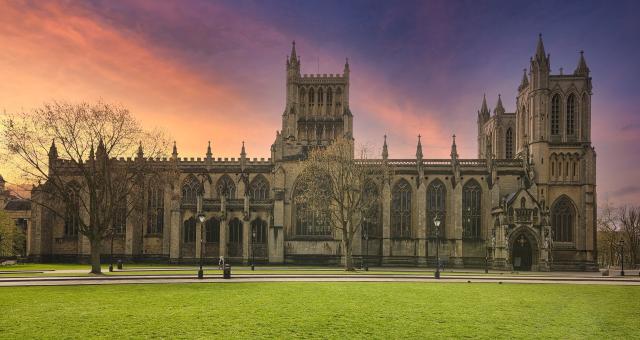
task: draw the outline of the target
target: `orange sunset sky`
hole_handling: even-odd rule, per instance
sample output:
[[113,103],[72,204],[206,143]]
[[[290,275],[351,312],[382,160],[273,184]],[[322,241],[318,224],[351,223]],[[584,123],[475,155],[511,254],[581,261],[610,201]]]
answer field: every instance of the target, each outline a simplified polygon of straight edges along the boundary
[[[466,9],[448,2],[403,2],[393,7],[391,3],[283,2],[274,7],[272,2],[140,1],[51,1],[33,2],[5,1],[0,4],[0,110],[11,112],[29,110],[51,100],[92,101],[100,99],[125,105],[149,128],[161,128],[177,141],[180,157],[203,157],[210,139],[215,157],[238,157],[243,140],[249,157],[269,157],[270,146],[280,125],[284,104],[285,60],[295,39],[303,73],[341,73],[346,56],[352,65],[350,96],[357,142],[371,146],[376,153],[380,150],[383,135],[387,133],[391,158],[414,158],[417,135],[422,134],[425,158],[448,158],[452,133],[457,134],[458,150],[463,158],[476,158],[476,113],[485,92],[492,108],[500,92],[508,112],[514,110],[516,88],[534,50],[538,32],[542,32],[555,74],[560,67],[572,73],[578,59],[578,51],[583,49],[593,77],[593,142],[598,154],[598,193],[600,202],[640,203],[640,154],[635,147],[640,141],[640,120],[636,98],[640,47],[620,44],[638,37],[639,25],[629,13],[638,13],[638,6],[631,2],[615,10],[593,3],[578,12],[561,9],[558,17],[542,16],[543,8],[533,7],[522,11],[522,4],[484,5]],[[11,183],[22,183],[19,176],[2,163],[0,173]],[[598,27],[589,24],[597,17],[600,21]]]

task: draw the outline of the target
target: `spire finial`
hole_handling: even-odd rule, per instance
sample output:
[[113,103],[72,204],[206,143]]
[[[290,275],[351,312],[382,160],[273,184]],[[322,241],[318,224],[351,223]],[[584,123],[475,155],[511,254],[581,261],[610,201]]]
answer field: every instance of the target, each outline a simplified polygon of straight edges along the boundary
[[386,160],[388,159],[388,152],[387,139],[387,135],[385,134],[384,136],[384,140],[382,154],[383,159]]
[[498,94],[498,100],[496,106],[494,110],[494,113],[498,115],[506,113],[505,112],[505,110],[503,106],[501,98],[501,94]]
[[528,80],[527,74],[527,70],[525,67],[523,70],[523,75],[520,86],[519,85],[519,90],[521,90],[527,87],[529,83]]
[[173,144],[172,157],[174,160],[177,159],[178,154],[177,149],[176,141],[174,140]]
[[138,149],[137,153],[137,157],[139,158],[143,158],[144,155],[143,150],[142,143],[140,140]]
[[419,133],[418,138],[418,140],[416,152],[416,159],[418,160],[422,160],[423,156],[421,141],[421,136]]
[[53,158],[54,159],[58,157],[57,148],[55,143],[55,139],[52,139],[52,141],[49,152],[48,154],[49,158]]
[[290,58],[292,62],[297,61],[296,44],[295,40],[293,40],[292,43],[292,48]]
[[543,34],[539,33],[539,38],[537,43],[536,52],[536,58],[539,60],[544,60],[547,56],[545,52],[544,45],[542,39],[542,35]]
[[457,160],[458,156],[457,149],[456,140],[455,142],[456,135],[454,134],[453,133],[452,138],[451,153],[450,155],[452,159]]
[[212,156],[211,143],[209,140],[208,143],[206,157],[209,159],[211,159]]
[[582,49],[580,52],[580,56],[577,68],[574,72],[574,75],[581,76],[588,76],[590,72],[589,68],[587,67],[586,62],[584,58],[584,52]]
[[241,153],[241,157],[245,158],[244,157],[246,156],[245,147],[245,143],[246,142],[242,141]]

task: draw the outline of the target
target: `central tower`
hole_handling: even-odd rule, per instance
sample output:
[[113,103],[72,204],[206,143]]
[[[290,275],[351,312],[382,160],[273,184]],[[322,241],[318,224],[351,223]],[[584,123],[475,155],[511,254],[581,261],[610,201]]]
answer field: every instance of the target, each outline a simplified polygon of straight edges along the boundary
[[277,133],[276,140],[272,147],[272,160],[278,160],[299,159],[304,157],[309,148],[319,146],[326,146],[338,137],[353,139],[352,115],[349,106],[349,68],[348,59],[345,63],[342,74],[300,74],[301,61],[297,54],[294,40],[290,56],[286,59],[286,103],[282,118],[282,130]]

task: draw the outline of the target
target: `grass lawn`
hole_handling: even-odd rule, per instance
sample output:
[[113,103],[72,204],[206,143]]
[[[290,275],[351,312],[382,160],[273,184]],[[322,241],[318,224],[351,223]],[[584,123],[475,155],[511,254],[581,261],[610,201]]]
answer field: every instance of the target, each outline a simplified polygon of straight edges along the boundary
[[464,337],[487,338],[638,338],[640,288],[625,286],[528,285],[524,284],[352,283],[239,283],[207,284],[186,284],[42,287],[0,287],[0,338],[22,339],[27,338],[245,338],[267,337],[288,338],[455,338]]

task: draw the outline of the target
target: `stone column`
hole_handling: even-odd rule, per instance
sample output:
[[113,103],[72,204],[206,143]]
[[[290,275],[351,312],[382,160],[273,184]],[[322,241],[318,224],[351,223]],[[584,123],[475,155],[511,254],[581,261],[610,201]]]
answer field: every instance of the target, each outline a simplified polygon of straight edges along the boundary
[[391,218],[390,214],[391,197],[391,192],[390,185],[387,181],[383,186],[382,193],[382,219],[383,253],[383,257],[387,257],[391,256],[391,233],[390,228]]
[[[178,262],[181,257],[181,228],[182,224],[180,211],[177,209],[172,209],[170,213],[170,241],[170,262]],[[172,203],[172,208],[175,206]]]
[[417,191],[417,197],[416,201],[417,205],[416,210],[417,214],[417,230],[418,246],[418,250],[416,255],[418,256],[417,263],[420,265],[426,265],[427,263],[426,258],[427,254],[426,243],[427,229],[426,212],[426,184],[422,182]]
[[462,237],[463,233],[462,210],[462,183],[457,183],[456,187],[454,188],[452,197],[453,201],[452,207],[453,205],[452,222],[454,239],[450,255],[449,265],[455,267],[463,267],[463,246]]
[[219,251],[219,255],[222,256],[227,257],[227,234],[228,222],[226,218],[220,220],[220,232]]
[[243,236],[242,240],[243,248],[242,252],[243,262],[245,265],[249,263],[250,249],[250,223],[247,218],[243,218]]
[[269,263],[284,263],[284,189],[275,189],[275,200],[273,206],[273,214],[270,220],[268,245],[269,249],[268,253],[269,255]]
[[202,249],[202,244],[203,236],[202,234],[203,224],[198,221],[200,220],[196,217],[196,229],[195,250],[195,258],[199,259],[201,257]]

